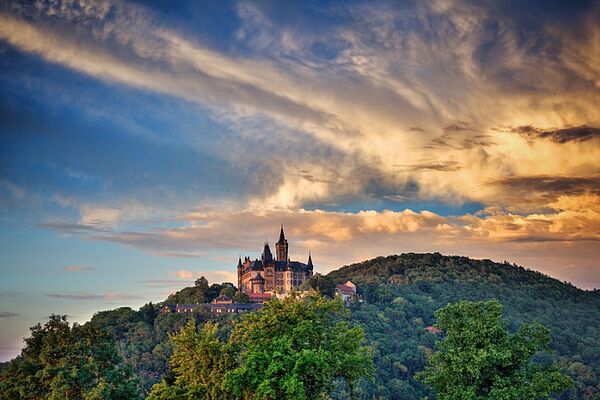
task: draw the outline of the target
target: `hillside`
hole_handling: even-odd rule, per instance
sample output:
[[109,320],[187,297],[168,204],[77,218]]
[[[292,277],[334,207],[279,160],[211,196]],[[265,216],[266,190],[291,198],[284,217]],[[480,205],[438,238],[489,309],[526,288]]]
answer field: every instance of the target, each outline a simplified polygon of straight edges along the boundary
[[[487,260],[475,260],[464,257],[409,253],[369,260],[343,267],[328,274],[324,279],[330,284],[343,282],[349,279],[356,283],[361,300],[349,305],[351,323],[362,326],[366,334],[366,344],[373,349],[376,372],[373,382],[361,382],[354,395],[361,399],[412,399],[433,398],[431,391],[414,378],[416,372],[421,371],[439,336],[424,329],[435,323],[434,312],[444,306],[462,299],[475,300],[497,299],[505,306],[504,316],[509,328],[514,331],[521,322],[539,321],[551,329],[553,354],[537,357],[538,362],[557,360],[565,372],[574,378],[576,386],[564,395],[561,399],[600,399],[600,291],[587,291],[519,266]],[[192,318],[199,325],[211,320],[219,323],[219,336],[225,338],[230,334],[237,315],[215,315],[204,309],[194,313],[160,313],[160,305],[167,303],[191,303],[208,301],[222,293],[229,293],[235,289],[232,284],[211,284],[201,278],[192,286],[176,292],[159,304],[148,303],[137,311],[126,307],[96,313],[86,325],[109,332],[116,340],[119,353],[135,372],[145,393],[168,374],[168,361],[172,352],[168,337],[170,333],[178,331]],[[332,399],[346,399],[349,395],[344,386],[339,386]]]
[[369,341],[375,349],[375,361],[378,369],[375,383],[364,386],[364,392],[387,398],[418,398],[429,393],[419,382],[414,381],[413,374],[424,367],[426,356],[435,343],[436,336],[425,331],[425,327],[435,323],[433,316],[434,310],[461,299],[482,300],[495,298],[505,305],[504,314],[510,328],[515,329],[520,322],[537,320],[551,329],[554,355],[575,379],[577,387],[563,398],[600,398],[600,291],[585,291],[537,272],[506,263],[496,263],[489,260],[475,260],[464,257],[409,253],[374,259],[346,266],[330,273],[328,277],[339,283],[350,279],[358,285],[358,293],[365,301],[351,305],[353,320],[364,327]]

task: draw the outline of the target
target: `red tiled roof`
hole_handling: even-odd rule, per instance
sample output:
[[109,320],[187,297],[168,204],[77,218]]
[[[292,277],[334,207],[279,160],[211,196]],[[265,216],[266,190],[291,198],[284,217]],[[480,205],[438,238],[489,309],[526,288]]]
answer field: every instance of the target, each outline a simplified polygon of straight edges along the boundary
[[426,331],[434,334],[438,334],[442,332],[442,330],[433,326],[427,326],[425,329]]
[[272,298],[272,294],[270,293],[249,293],[248,295],[250,300],[253,301],[264,301],[268,300]]
[[355,293],[352,287],[344,285],[337,285],[336,287],[342,294],[347,295],[354,295]]

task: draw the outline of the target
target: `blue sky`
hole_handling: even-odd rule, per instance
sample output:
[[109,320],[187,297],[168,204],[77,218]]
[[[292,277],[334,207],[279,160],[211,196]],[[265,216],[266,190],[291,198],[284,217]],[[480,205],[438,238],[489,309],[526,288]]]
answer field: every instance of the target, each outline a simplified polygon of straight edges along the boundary
[[592,1],[508,2],[430,1],[376,2],[178,1],[132,2],[61,0],[3,3],[0,7],[0,212],[0,360],[16,356],[29,327],[52,313],[69,314],[73,321],[85,322],[97,310],[155,302],[204,274],[212,281],[232,280],[238,255],[258,256],[264,240],[276,240],[280,223],[285,224],[293,258],[303,260],[311,250],[317,270],[323,272],[371,257],[410,251],[433,251],[516,262],[587,289],[600,287],[600,269],[597,264],[600,236],[600,28],[600,7]]

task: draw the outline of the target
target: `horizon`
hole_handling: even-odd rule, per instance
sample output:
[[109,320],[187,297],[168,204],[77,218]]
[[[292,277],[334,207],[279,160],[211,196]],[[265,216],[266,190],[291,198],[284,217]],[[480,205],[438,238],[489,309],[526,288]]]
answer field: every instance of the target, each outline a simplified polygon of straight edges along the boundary
[[0,362],[16,356],[30,327],[53,314],[68,314],[70,321],[84,322],[99,310],[159,301],[202,275],[213,282],[235,281],[237,255],[259,256],[265,239],[274,244],[283,223],[292,259],[305,262],[310,250],[316,271],[322,273],[379,256],[436,252],[517,264],[586,290],[600,288],[600,62],[600,4],[592,1],[571,2],[551,1],[477,3],[465,0],[421,2],[303,2],[247,1],[200,2],[59,0],[54,2],[11,1],[0,4],[0,236],[0,272]]

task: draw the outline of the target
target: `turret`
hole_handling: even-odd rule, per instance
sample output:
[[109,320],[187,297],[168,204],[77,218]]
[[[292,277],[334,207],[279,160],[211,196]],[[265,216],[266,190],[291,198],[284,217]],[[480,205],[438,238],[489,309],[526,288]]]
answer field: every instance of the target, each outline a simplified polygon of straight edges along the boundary
[[276,244],[276,257],[277,261],[287,261],[288,259],[288,243],[286,239],[284,234],[283,225],[281,225],[281,227],[280,236],[278,242]]
[[273,259],[273,258],[268,242],[265,242],[263,252],[261,257],[263,262],[263,264],[268,264],[272,263]]
[[243,266],[241,260],[241,256],[239,256],[238,261],[237,267],[238,289],[241,293],[242,289],[242,282],[243,270]]
[[310,270],[313,270],[314,267],[313,264],[310,251],[309,250],[309,255],[307,265]]

